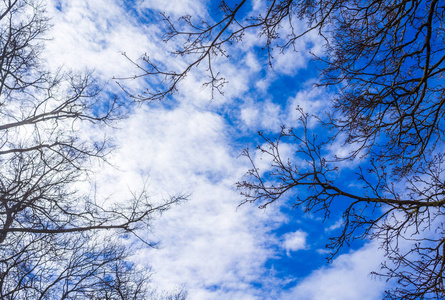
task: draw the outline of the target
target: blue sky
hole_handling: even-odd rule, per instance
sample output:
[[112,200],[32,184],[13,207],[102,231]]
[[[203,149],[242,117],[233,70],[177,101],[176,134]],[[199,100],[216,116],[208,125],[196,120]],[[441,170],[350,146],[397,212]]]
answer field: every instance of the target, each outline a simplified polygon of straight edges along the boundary
[[[87,127],[81,132],[87,139],[106,134],[115,140],[117,149],[110,158],[115,167],[101,166],[97,176],[99,192],[117,199],[125,199],[124,194],[147,182],[154,201],[180,193],[190,194],[189,201],[170,210],[153,223],[153,228],[144,234],[160,243],[159,249],[141,248],[133,258],[141,266],[154,268],[153,285],[167,290],[185,286],[191,299],[381,299],[386,283],[370,276],[370,272],[378,269],[383,257],[375,242],[360,241],[345,249],[327,266],[324,246],[340,224],[341,210],[333,210],[330,219],[323,221],[322,215],[304,213],[299,209],[292,209],[292,194],[260,211],[254,203],[238,206],[243,200],[235,186],[249,168],[249,162],[239,156],[245,147],[253,148],[262,141],[257,134],[258,130],[270,135],[278,133],[281,125],[298,126],[296,107],[300,106],[308,113],[320,115],[329,108],[329,90],[313,89],[317,73],[308,51],[322,55],[321,42],[314,32],[299,40],[296,52],[275,53],[274,68],[270,68],[264,53],[260,52],[261,40],[255,32],[249,32],[242,42],[230,47],[231,59],[215,61],[215,65],[229,82],[224,89],[224,94],[211,99],[209,90],[201,87],[205,75],[198,67],[183,81],[172,98],[157,103],[145,103],[132,107],[128,117],[115,128],[103,128],[104,132],[90,132]],[[140,1],[96,0],[48,0],[48,13],[54,25],[44,54],[50,68],[56,69],[60,66],[78,72],[90,69],[107,90],[125,96],[111,78],[132,75],[138,71],[121,55],[122,51],[135,60],[145,53],[173,69],[182,67],[188,62],[170,56],[168,51],[176,48],[175,41],[165,45],[161,40],[160,10],[176,18],[187,13],[211,18],[216,2],[193,0],[150,0]],[[152,82],[144,80],[124,81],[127,88],[136,92],[151,86]],[[267,170],[267,158],[255,152],[253,157],[262,171]],[[329,147],[330,155],[345,153],[346,149],[339,142]],[[292,145],[283,145],[283,155],[294,156]],[[259,9],[264,1],[252,0],[249,10]],[[322,133],[315,121],[310,123],[312,131]],[[353,164],[343,172],[353,172]]]

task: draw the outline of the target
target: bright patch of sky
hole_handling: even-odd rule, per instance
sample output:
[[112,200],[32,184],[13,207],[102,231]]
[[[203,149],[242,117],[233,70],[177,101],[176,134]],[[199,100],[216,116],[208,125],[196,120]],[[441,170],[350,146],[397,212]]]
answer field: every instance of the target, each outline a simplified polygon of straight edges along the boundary
[[[278,202],[262,210],[251,204],[239,205],[243,200],[234,187],[250,166],[247,161],[239,156],[244,147],[254,148],[259,141],[256,131],[278,132],[282,124],[297,126],[295,107],[300,106],[307,112],[318,114],[326,109],[327,91],[313,89],[316,73],[307,51],[321,53],[320,44],[316,35],[307,35],[297,46],[298,52],[288,51],[282,55],[276,53],[274,69],[268,67],[267,59],[257,49],[259,41],[255,33],[246,34],[244,42],[234,46],[232,59],[217,61],[217,67],[229,82],[223,94],[211,100],[209,90],[201,88],[202,75],[199,70],[189,75],[173,98],[160,103],[146,103],[134,107],[128,118],[118,125],[117,129],[105,129],[119,147],[111,159],[116,168],[106,167],[97,175],[99,191],[119,197],[122,190],[137,188],[146,178],[154,199],[161,199],[177,194],[189,194],[189,201],[166,212],[146,234],[160,242],[159,249],[142,249],[135,257],[135,262],[154,268],[153,284],[161,289],[170,289],[185,285],[191,299],[380,299],[386,284],[369,276],[371,271],[378,269],[382,256],[376,244],[358,243],[351,249],[347,249],[330,264],[326,264],[324,247],[331,232],[338,228],[340,211],[333,211],[331,219],[323,221],[318,215],[305,215],[298,209],[291,209],[291,200]],[[169,1],[154,0],[136,1],[110,0],[48,0],[48,12],[54,25],[49,35],[52,39],[47,45],[45,55],[50,67],[56,70],[59,66],[76,71],[93,70],[96,77],[106,88],[126,98],[111,78],[137,74],[135,67],[122,56],[123,52],[136,61],[145,53],[173,68],[186,64],[179,58],[173,59],[167,51],[175,45],[166,45],[161,41],[162,29],[159,12],[166,12],[174,18],[186,14],[212,16],[216,1],[181,0]],[[124,83],[137,91],[151,84],[142,80],[131,80]],[[250,9],[258,9],[264,1],[252,0]],[[332,153],[340,152],[342,145],[333,145]],[[287,156],[292,156],[292,149],[284,147]]]

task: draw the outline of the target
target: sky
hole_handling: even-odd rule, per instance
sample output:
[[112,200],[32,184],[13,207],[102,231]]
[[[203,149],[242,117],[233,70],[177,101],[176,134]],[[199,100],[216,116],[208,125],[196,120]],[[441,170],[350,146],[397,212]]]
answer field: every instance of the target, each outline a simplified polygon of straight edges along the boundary
[[[299,209],[292,208],[292,195],[263,209],[249,203],[239,206],[243,200],[234,184],[243,178],[250,166],[248,161],[240,155],[245,148],[254,149],[260,141],[258,130],[272,135],[280,132],[280,125],[297,126],[297,105],[313,115],[323,113],[329,106],[329,91],[312,88],[318,74],[308,51],[322,55],[321,42],[315,33],[305,36],[297,45],[297,52],[274,53],[273,69],[268,66],[267,59],[258,50],[261,40],[254,31],[246,35],[241,43],[231,46],[231,59],[215,61],[216,66],[228,81],[223,94],[211,98],[210,90],[202,87],[203,73],[197,68],[182,82],[173,97],[158,102],[142,103],[131,107],[128,117],[113,128],[104,128],[104,133],[112,137],[117,149],[110,158],[113,166],[104,166],[97,174],[99,192],[123,199],[125,193],[146,183],[154,201],[180,194],[188,194],[188,201],[172,208],[155,221],[146,235],[159,244],[157,249],[140,247],[133,258],[136,263],[153,269],[152,284],[161,290],[170,290],[185,286],[190,299],[311,299],[368,300],[381,299],[386,286],[385,280],[370,276],[371,271],[378,271],[383,255],[375,242],[360,241],[343,250],[331,263],[327,264],[325,244],[341,223],[341,211],[334,211],[326,221],[318,214],[305,214]],[[176,42],[165,44],[162,40],[162,24],[159,13],[165,12],[175,19],[182,15],[189,14],[213,18],[216,1],[186,0],[149,0],[141,1],[109,0],[47,0],[47,10],[53,24],[43,56],[50,69],[62,68],[76,72],[91,71],[108,92],[127,97],[112,78],[131,76],[138,72],[122,53],[137,61],[145,53],[173,69],[187,64],[183,59],[169,55]],[[142,91],[152,83],[148,80],[128,80],[123,83],[131,91]],[[254,151],[254,159],[262,170],[267,169],[267,159]],[[265,4],[260,0],[252,0],[248,9],[254,12]],[[339,143],[330,147],[333,156],[345,152]],[[284,155],[292,156],[292,147],[284,145]],[[317,122],[311,121],[310,126],[316,128]]]

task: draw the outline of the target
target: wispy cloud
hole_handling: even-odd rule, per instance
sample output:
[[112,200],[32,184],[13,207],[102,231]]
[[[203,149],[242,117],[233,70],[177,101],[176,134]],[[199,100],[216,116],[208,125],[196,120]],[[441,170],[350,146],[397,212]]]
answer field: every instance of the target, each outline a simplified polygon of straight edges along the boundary
[[379,269],[379,265],[383,257],[383,253],[378,248],[377,243],[372,243],[364,246],[362,249],[342,255],[335,259],[329,267],[323,267],[315,271],[299,283],[282,299],[293,299],[310,300],[321,299],[344,300],[353,300],[357,299],[372,300],[381,299],[381,296],[385,289],[385,281],[377,279],[369,274],[372,272]]
[[286,233],[283,237],[283,242],[282,246],[286,251],[288,256],[290,256],[290,252],[298,251],[299,250],[303,250],[307,248],[306,240],[307,236],[307,233],[301,230],[296,230],[298,231]]

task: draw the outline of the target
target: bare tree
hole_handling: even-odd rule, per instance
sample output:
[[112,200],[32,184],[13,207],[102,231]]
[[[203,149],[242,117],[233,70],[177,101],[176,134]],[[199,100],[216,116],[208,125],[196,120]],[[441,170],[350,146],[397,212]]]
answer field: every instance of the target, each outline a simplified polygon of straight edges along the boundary
[[[153,218],[183,199],[182,195],[156,203],[151,200],[145,189],[118,203],[105,205],[101,199],[80,188],[80,184],[95,187],[90,175],[92,164],[97,160],[105,161],[112,148],[108,140],[92,140],[79,134],[83,125],[94,129],[123,118],[118,98],[101,92],[90,74],[83,75],[67,74],[60,71],[55,74],[46,70],[39,56],[43,49],[44,35],[50,26],[42,2],[37,0],[2,0],[0,4],[0,170],[1,174],[0,181],[0,299],[146,299],[149,294],[147,271],[137,271],[128,258],[132,251],[119,243],[126,234],[137,234],[139,229],[147,228]],[[142,239],[146,244],[150,244],[150,240]]]
[[[240,41],[248,31],[255,32],[264,40],[263,48],[273,65],[273,49],[284,51],[291,49],[307,32],[316,31],[324,41],[324,54],[313,58],[321,62],[319,82],[314,88],[326,87],[335,95],[332,99],[332,110],[325,116],[318,116],[322,126],[330,129],[330,136],[318,136],[310,131],[307,124],[310,116],[301,110],[300,128],[284,128],[278,137],[263,136],[267,145],[258,149],[273,160],[268,173],[256,167],[250,150],[243,152],[254,164],[245,181],[237,183],[247,202],[256,202],[263,208],[287,194],[306,211],[322,211],[328,218],[332,202],[346,203],[341,234],[331,240],[332,257],[354,238],[377,239],[386,253],[387,260],[376,273],[387,278],[395,286],[385,295],[389,299],[437,299],[445,297],[443,275],[445,268],[445,231],[443,217],[445,204],[444,141],[444,90],[443,82],[445,54],[444,45],[445,3],[435,0],[358,1],[352,0],[320,0],[312,1],[270,0],[264,1],[255,15],[249,15],[247,8],[250,2],[243,0],[236,4],[220,1],[220,14],[214,19],[203,20],[188,15],[175,21],[166,15],[162,15],[166,25],[165,42],[175,39],[184,43],[172,54],[188,58],[190,62],[184,69],[171,71],[162,69],[163,64],[144,56],[143,63],[137,65],[141,73],[135,77],[158,78],[162,84],[133,97],[141,101],[158,99],[171,95],[177,88],[180,81],[195,67],[204,67],[209,77],[205,84],[218,92],[226,82],[212,64],[216,56],[228,57],[231,45]],[[344,144],[353,150],[345,157],[329,158],[326,146],[342,139]],[[280,153],[280,145],[283,141],[294,145],[298,161],[283,159]],[[343,178],[342,164],[346,159],[357,164],[356,178]],[[344,181],[358,183],[363,187],[351,189]],[[306,30],[297,31],[303,21],[306,25]],[[307,163],[302,167],[301,159]]]

